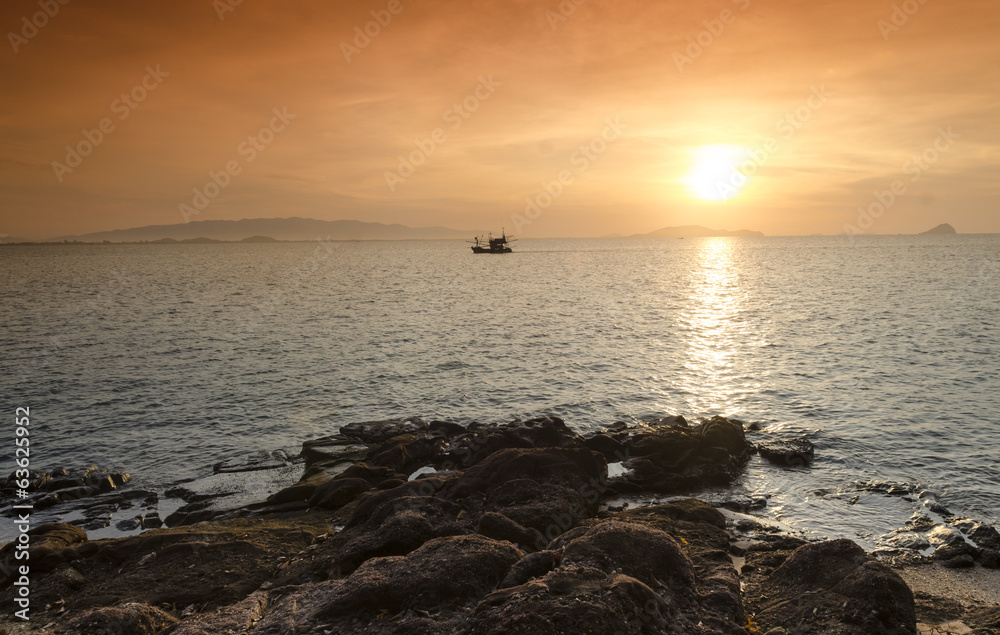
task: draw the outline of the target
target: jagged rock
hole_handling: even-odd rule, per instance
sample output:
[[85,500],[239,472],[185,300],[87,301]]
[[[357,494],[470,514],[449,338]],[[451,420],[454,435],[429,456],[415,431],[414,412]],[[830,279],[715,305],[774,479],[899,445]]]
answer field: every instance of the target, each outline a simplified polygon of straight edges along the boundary
[[[725,581],[715,576],[722,571],[699,559],[704,577],[700,578],[680,542],[655,524],[676,530],[675,521],[654,513],[636,519],[604,521],[589,527],[580,527],[560,537],[562,559],[556,560],[555,552],[538,552],[514,567],[500,590],[489,595],[478,604],[470,621],[473,634],[515,633],[548,634],[575,632],[684,633],[693,632],[745,634],[743,611],[739,596],[739,584],[727,555],[722,554],[722,560],[732,573]],[[524,580],[519,586],[509,586],[518,578]],[[687,527],[706,527],[700,523],[688,523]],[[708,534],[723,531],[708,526]],[[543,574],[554,563],[559,565]]]
[[813,461],[815,448],[813,443],[805,439],[784,439],[767,441],[757,444],[757,450],[760,456],[775,464],[790,467],[798,467],[808,465]]
[[795,550],[781,565],[750,592],[750,604],[757,612],[753,618],[761,630],[779,627],[795,632],[819,632],[843,635],[882,633],[889,635],[911,635],[916,633],[916,620],[913,594],[899,575],[886,566],[870,558],[861,547],[848,539],[804,545]]
[[975,523],[968,533],[968,537],[975,542],[980,549],[1000,550],[1000,533],[994,527],[981,523]]
[[630,457],[624,464],[631,470],[622,478],[614,479],[611,485],[615,491],[626,494],[644,491],[671,493],[698,487],[727,484],[740,473],[753,448],[746,440],[742,424],[717,416],[694,427],[686,424],[654,429],[631,436],[623,443]]
[[585,448],[544,448],[540,449],[506,449],[497,452],[462,473],[449,488],[445,495],[449,499],[464,504],[475,512],[497,511],[526,527],[538,530],[549,540],[575,525],[580,518],[595,514],[602,485],[607,479],[607,465],[603,456]]

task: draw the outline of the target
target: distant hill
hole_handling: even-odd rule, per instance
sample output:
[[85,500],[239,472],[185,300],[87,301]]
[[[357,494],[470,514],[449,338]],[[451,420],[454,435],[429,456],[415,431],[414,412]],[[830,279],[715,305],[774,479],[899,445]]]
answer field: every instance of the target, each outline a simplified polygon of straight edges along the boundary
[[331,221],[294,217],[290,218],[269,218],[234,220],[212,220],[166,225],[156,225],[86,234],[78,236],[64,236],[48,239],[53,242],[68,240],[87,242],[169,242],[173,241],[182,242],[238,241],[258,242],[269,240],[286,241],[335,240],[395,240],[418,239],[450,239],[469,238],[477,232],[457,230],[443,227],[410,227],[399,224],[390,225],[352,220]]
[[765,235],[761,232],[748,230],[738,230],[734,231],[724,230],[717,230],[695,225],[696,226],[684,226],[663,228],[646,234],[635,234],[628,237],[631,238],[677,238],[700,237],[762,237]]
[[244,239],[240,242],[247,243],[270,243],[281,242],[276,239],[266,236],[252,236]]
[[929,230],[920,233],[919,235],[948,234],[957,234],[956,230],[948,223],[943,223]]

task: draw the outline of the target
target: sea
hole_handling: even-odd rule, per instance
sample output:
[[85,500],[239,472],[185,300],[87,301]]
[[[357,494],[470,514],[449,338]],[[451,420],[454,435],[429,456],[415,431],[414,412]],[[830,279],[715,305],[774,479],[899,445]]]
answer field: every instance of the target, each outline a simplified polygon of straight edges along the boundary
[[0,396],[8,422],[0,456],[0,479],[14,470],[14,411],[30,407],[32,469],[98,467],[132,474],[131,486],[159,491],[212,474],[214,465],[262,455],[295,457],[304,441],[333,433],[346,423],[402,417],[492,423],[555,414],[580,433],[679,414],[692,421],[717,414],[759,424],[752,441],[805,437],[816,445],[811,466],[778,466],[755,456],[732,487],[703,492],[707,498],[764,502],[755,513],[811,538],[851,538],[874,550],[933,498],[955,515],[1000,524],[1000,235],[859,236],[520,240],[511,255],[475,254],[461,241],[310,242],[284,243],[45,245],[0,247],[0,351],[3,361]]

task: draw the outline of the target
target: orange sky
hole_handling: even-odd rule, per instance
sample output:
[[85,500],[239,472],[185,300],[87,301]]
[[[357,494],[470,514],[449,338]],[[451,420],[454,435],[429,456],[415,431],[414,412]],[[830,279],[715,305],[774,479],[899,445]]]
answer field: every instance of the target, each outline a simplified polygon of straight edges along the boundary
[[[288,216],[511,230],[524,237],[626,234],[686,223],[779,234],[842,233],[848,224],[870,233],[917,232],[948,221],[961,232],[1000,232],[996,202],[1000,187],[1000,15],[995,0],[876,2],[869,0],[714,0],[702,2],[356,0],[332,3],[264,0],[189,0],[166,2],[6,0],[0,8],[0,86],[0,235],[34,238],[183,221]],[[746,147],[745,184],[729,201],[703,201],[685,181],[702,146]],[[399,156],[413,157],[421,165],[400,168]],[[872,209],[877,216],[859,221],[859,206]],[[68,156],[66,145],[78,148],[87,157]],[[354,39],[366,27],[375,37]],[[526,198],[540,204],[526,214]]]

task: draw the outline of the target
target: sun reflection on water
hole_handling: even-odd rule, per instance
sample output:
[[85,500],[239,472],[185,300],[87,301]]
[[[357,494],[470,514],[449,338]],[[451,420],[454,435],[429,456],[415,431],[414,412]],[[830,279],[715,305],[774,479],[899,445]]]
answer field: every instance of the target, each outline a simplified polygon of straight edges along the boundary
[[740,378],[740,350],[748,337],[746,322],[738,319],[744,305],[745,297],[734,260],[734,240],[726,238],[712,238],[704,241],[700,246],[696,264],[690,274],[691,293],[685,306],[678,315],[677,325],[686,342],[686,354],[683,373],[679,379],[690,412],[734,415],[740,410],[739,397],[745,390]]

